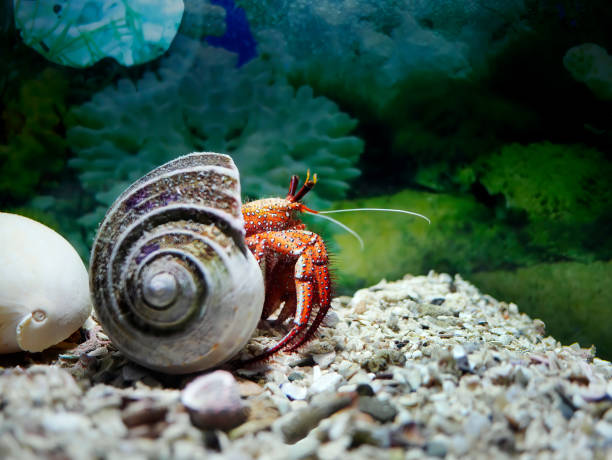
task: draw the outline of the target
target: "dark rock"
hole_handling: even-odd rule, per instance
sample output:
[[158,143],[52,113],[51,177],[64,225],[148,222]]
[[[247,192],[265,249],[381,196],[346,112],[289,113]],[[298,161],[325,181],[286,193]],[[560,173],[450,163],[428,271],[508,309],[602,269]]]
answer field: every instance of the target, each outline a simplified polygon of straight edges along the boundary
[[150,425],[164,420],[165,419],[168,408],[157,403],[149,399],[145,399],[133,402],[124,409],[121,415],[122,420],[126,427],[131,428],[141,425]]
[[361,411],[370,415],[377,420],[383,423],[389,422],[393,420],[397,414],[397,409],[389,402],[373,397],[364,396],[359,398],[358,407]]
[[374,395],[374,391],[370,385],[366,383],[362,383],[357,385],[356,391],[359,396],[364,396],[368,397]]

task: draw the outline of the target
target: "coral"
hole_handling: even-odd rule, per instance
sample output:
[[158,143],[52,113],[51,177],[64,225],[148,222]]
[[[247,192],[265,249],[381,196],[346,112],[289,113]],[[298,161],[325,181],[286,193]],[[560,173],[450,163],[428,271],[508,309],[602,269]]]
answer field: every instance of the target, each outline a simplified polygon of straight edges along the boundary
[[607,53],[605,49],[598,45],[593,43],[586,43],[581,45],[575,46],[568,50],[563,59],[563,64],[575,80],[585,83],[590,90],[599,98],[603,100],[612,100],[612,57]]
[[0,147],[0,193],[3,203],[27,200],[35,194],[37,188],[52,181],[64,169],[68,152],[63,134],[63,119],[67,110],[65,99],[68,92],[68,83],[58,71],[53,69],[47,69],[36,76],[23,80],[12,97],[8,96],[2,114],[4,143]]
[[74,67],[87,67],[106,57],[112,57],[124,65],[129,66],[143,63],[156,58],[166,51],[176,34],[182,18],[184,6],[182,0],[119,0],[92,1],[60,0],[55,1],[47,0],[35,1],[15,0],[14,14],[16,27],[20,32],[25,43],[53,62]]
[[72,110],[72,119],[67,138],[76,155],[71,164],[76,168],[84,189],[94,195],[99,206],[96,212],[84,216],[80,221],[89,226],[98,221],[103,212],[129,183],[155,167],[179,155],[195,151],[216,151],[231,154],[240,169],[243,192],[250,197],[280,196],[285,194],[290,174],[304,173],[309,167],[323,179],[317,187],[318,195],[326,200],[342,198],[348,186],[348,181],[358,175],[355,164],[363,148],[362,140],[348,135],[357,122],[338,110],[334,103],[322,97],[314,97],[311,88],[304,86],[294,90],[283,77],[274,71],[272,63],[260,57],[236,69],[236,55],[225,50],[212,47],[179,35],[156,72],[147,72],[136,82],[124,79],[94,95],[92,100]]
[[[525,212],[528,218],[528,227],[531,243],[547,250],[552,257],[571,257],[579,260],[602,256],[602,251],[610,251],[612,243],[606,224],[612,214],[612,191],[609,186],[609,179],[612,175],[612,163],[599,151],[580,145],[560,145],[544,142],[527,145],[512,144],[478,161],[475,166],[480,181],[491,195],[502,194],[507,206]],[[599,247],[593,247],[592,241],[601,241]]]
[[180,33],[195,39],[200,39],[209,35],[218,36],[224,35],[226,30],[226,13],[223,7],[211,4],[208,0],[184,0],[185,9],[179,30]]
[[[394,84],[401,81],[415,71],[441,71],[453,77],[466,77],[472,72],[473,62],[480,63],[499,40],[491,40],[493,36],[505,37],[513,30],[507,24],[514,24],[524,9],[523,2],[502,0],[491,2],[469,1],[469,9],[461,2],[452,1],[436,2],[414,2],[363,0],[329,0],[316,2],[272,0],[251,1],[237,0],[238,4],[244,8],[258,41],[263,33],[276,32],[279,42],[285,42],[285,50],[293,59],[289,69],[295,78],[308,83],[325,94],[338,94],[350,104],[352,100],[363,101],[371,110],[382,106],[394,97]],[[505,27],[509,33],[500,33]]]
[[287,69],[295,79],[306,82],[326,94],[338,96],[344,100],[363,100],[372,109],[377,109],[394,95],[393,85],[406,73],[416,68],[427,69],[443,69],[446,73],[465,74],[470,70],[462,46],[447,40],[435,31],[423,29],[397,2],[377,2],[369,0],[356,1],[290,2],[273,1],[263,2],[238,2],[245,9],[257,40],[261,41],[267,35],[275,35],[278,46],[277,53],[285,53],[290,57]]
[[597,348],[597,355],[607,359],[612,359],[612,338],[609,332],[610,305],[612,305],[612,292],[609,288],[609,281],[612,277],[612,261],[600,261],[587,264],[575,262],[563,262],[551,264],[540,264],[511,271],[505,270],[471,274],[468,278],[484,290],[497,298],[518,303],[529,316],[542,318],[547,326],[547,331],[565,343],[579,342],[583,346],[589,346],[594,343]]

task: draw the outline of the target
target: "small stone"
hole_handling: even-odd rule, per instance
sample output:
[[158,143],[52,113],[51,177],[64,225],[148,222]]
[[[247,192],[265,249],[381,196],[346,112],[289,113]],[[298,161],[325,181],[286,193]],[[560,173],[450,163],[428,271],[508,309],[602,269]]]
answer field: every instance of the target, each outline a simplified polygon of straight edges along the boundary
[[461,345],[457,345],[453,347],[452,353],[453,359],[454,359],[458,369],[464,372],[474,372],[469,362],[465,349]]
[[264,392],[264,388],[252,381],[248,380],[240,380],[238,382],[239,392],[241,397],[257,396]]
[[559,403],[558,407],[562,414],[565,419],[567,420],[571,419],[576,409],[576,408],[572,403],[567,397],[561,397],[559,401]]
[[289,374],[287,378],[290,382],[301,380],[305,379],[304,378],[304,374],[303,373],[294,371]]
[[363,396],[359,398],[358,406],[359,410],[370,415],[377,420],[383,423],[389,422],[393,420],[397,414],[397,409],[388,401],[372,397]]
[[192,423],[199,428],[207,430],[214,429],[229,430],[245,422],[248,415],[248,409],[242,402],[238,385],[232,374],[226,371],[219,370],[209,374],[203,375],[190,382],[181,393],[181,402],[189,411]]
[[370,385],[366,383],[357,384],[356,391],[359,396],[372,396],[374,395],[374,391]]
[[386,325],[391,331],[395,332],[399,332],[400,329],[399,324],[399,317],[393,312],[391,312],[388,317],[386,321]]
[[311,355],[306,355],[308,356],[298,356],[289,360],[288,365],[291,367],[307,367],[316,365]]
[[453,454],[460,457],[465,457],[469,453],[470,447],[470,442],[466,438],[466,437],[459,434],[452,436],[450,443],[450,448]]
[[391,431],[391,442],[395,445],[406,447],[411,446],[423,447],[425,445],[426,441],[419,424],[412,422],[408,422],[400,428],[396,428]]
[[307,436],[307,437],[297,442],[289,447],[286,452],[288,460],[298,460],[308,458],[316,458],[316,452],[320,445],[320,441],[314,436]]
[[513,376],[514,380],[518,383],[525,387],[526,386],[527,386],[531,378],[531,373],[527,368],[523,367],[519,367],[515,372]]
[[150,373],[147,370],[139,366],[132,363],[128,363],[121,369],[123,379],[127,382],[131,382],[141,380]]
[[596,402],[601,401],[608,398],[608,393],[607,395],[606,387],[602,384],[603,385],[592,384],[587,387],[580,392],[580,396],[587,402]]
[[446,456],[447,452],[447,447],[443,442],[437,441],[431,441],[426,444],[425,452],[430,456],[442,458]]
[[336,326],[340,321],[340,319],[338,315],[335,311],[331,310],[326,314],[324,319],[323,324],[325,327],[329,327],[331,328]]
[[348,383],[349,384],[344,384],[337,388],[337,392],[340,393],[355,393],[356,391],[357,385]]
[[535,329],[538,334],[544,336],[546,331],[545,330],[545,324],[542,320],[538,319],[534,319],[533,321],[533,325]]
[[422,383],[422,375],[419,368],[415,367],[411,367],[405,371],[404,375],[407,383],[412,391],[416,391],[420,387]]
[[231,440],[240,438],[246,435],[256,433],[264,430],[269,429],[276,419],[277,418],[268,418],[264,419],[260,419],[252,420],[247,421],[236,428],[232,429],[228,434],[229,439]]
[[333,391],[339,386],[343,379],[341,375],[333,371],[332,371],[325,374],[321,374],[320,377],[316,378],[310,388],[310,392],[314,394],[331,391]]
[[601,420],[595,424],[595,431],[603,437],[607,442],[612,441],[612,423],[606,422],[608,421]]
[[481,433],[485,430],[490,427],[491,423],[489,419],[485,416],[479,413],[475,412],[470,414],[465,422],[464,427],[465,433],[474,438],[479,437]]
[[155,402],[150,399],[144,399],[132,403],[127,406],[122,413],[121,416],[123,423],[129,428],[141,425],[150,425],[156,423],[165,419],[168,408]]
[[282,384],[281,383],[280,388],[285,395],[291,400],[302,400],[306,398],[308,391],[306,388],[291,382],[286,382]]
[[351,404],[353,400],[350,395],[320,395],[320,398],[314,398],[310,406],[290,412],[279,419],[274,423],[274,429],[281,432],[285,442],[292,444],[304,438],[323,419]]
[[91,425],[91,420],[79,413],[67,412],[60,412],[58,413],[49,413],[45,415],[41,422],[44,429],[52,433],[59,434],[78,433],[90,429]]
[[354,363],[347,361],[341,361],[338,365],[336,370],[347,380],[351,378],[360,370],[360,366]]
[[312,356],[315,363],[320,366],[321,369],[327,369],[334,361],[336,357],[336,353],[332,351],[333,352],[321,354],[313,354]]
[[352,308],[356,314],[362,314],[366,312],[368,308],[379,303],[375,294],[366,289],[361,289],[355,293],[349,304],[349,308]]
[[95,424],[99,429],[101,435],[116,439],[121,438],[127,434],[127,427],[123,422],[119,410],[108,408],[96,412],[95,417]]

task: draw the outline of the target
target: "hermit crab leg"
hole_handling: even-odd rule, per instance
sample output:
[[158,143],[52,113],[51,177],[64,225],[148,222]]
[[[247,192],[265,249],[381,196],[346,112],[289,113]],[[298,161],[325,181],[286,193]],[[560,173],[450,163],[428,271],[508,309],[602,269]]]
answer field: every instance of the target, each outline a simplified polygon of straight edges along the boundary
[[[302,344],[314,334],[316,327],[308,326],[312,310],[318,303],[319,309],[315,321],[317,327],[330,305],[330,290],[329,273],[327,267],[328,259],[326,249],[321,236],[305,230],[298,229],[279,232],[264,232],[247,238],[247,243],[258,261],[264,261],[268,255],[293,259],[297,256],[294,269],[295,291],[295,311],[293,327],[279,342],[256,357],[249,359],[247,363],[264,359],[291,344],[291,350]],[[293,309],[294,303],[290,302],[285,308]],[[289,312],[282,311],[281,316]]]
[[315,272],[316,283],[318,292],[319,308],[314,320],[304,335],[288,348],[287,351],[291,352],[296,350],[311,339],[321,323],[330,307],[331,301],[331,285],[328,267],[324,264],[316,267]]

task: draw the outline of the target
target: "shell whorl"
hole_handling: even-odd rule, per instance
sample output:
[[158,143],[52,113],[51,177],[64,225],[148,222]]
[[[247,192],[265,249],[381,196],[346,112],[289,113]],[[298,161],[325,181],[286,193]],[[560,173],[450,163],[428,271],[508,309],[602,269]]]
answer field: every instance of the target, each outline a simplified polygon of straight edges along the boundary
[[134,183],[119,197],[106,214],[95,240],[90,263],[90,278],[92,294],[97,315],[109,337],[129,358],[149,368],[172,373],[193,372],[218,365],[235,355],[251,336],[261,315],[264,293],[262,274],[253,256],[245,245],[238,170],[229,156],[211,153],[194,153],[176,159],[154,170]]

